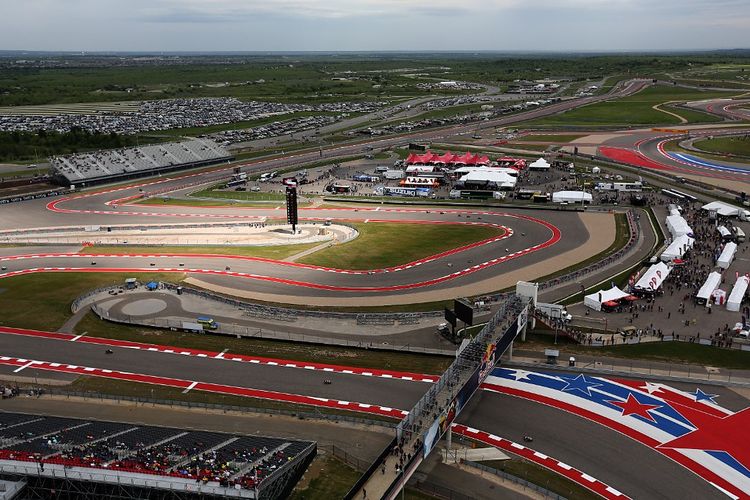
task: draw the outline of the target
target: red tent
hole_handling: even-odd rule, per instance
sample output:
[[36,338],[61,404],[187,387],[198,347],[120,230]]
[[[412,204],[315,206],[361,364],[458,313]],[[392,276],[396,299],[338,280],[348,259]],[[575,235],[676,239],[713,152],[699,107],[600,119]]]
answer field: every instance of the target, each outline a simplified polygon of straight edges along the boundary
[[479,156],[476,163],[478,164],[485,165],[489,164],[490,162],[490,160],[488,156],[484,155],[483,156]]
[[455,156],[452,152],[447,152],[444,154],[436,157],[435,161],[438,162],[445,164],[452,164],[454,161]]
[[416,153],[410,153],[406,160],[407,165],[408,164],[411,164],[418,163],[420,158],[420,156],[415,154]]

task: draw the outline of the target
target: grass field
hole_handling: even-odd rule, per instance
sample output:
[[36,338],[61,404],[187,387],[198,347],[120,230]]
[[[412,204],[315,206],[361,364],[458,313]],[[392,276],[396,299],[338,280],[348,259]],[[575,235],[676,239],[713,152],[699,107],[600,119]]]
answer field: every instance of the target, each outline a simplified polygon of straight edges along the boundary
[[[233,201],[226,199],[217,199],[217,201],[196,199],[174,198],[165,198],[153,197],[139,200],[135,204],[159,205],[174,206],[209,207],[225,207],[230,206],[234,207],[263,208],[274,207],[284,203],[283,201],[273,202],[265,202],[259,201],[251,202]],[[300,207],[306,203],[299,203]]]
[[563,143],[567,143],[586,136],[582,134],[529,134],[531,135],[520,136],[513,140],[516,142],[540,142]]
[[285,195],[281,193],[265,192],[239,191],[221,191],[215,188],[209,188],[191,193],[189,197],[204,198],[211,198],[226,199],[246,201],[266,201],[285,202]]
[[746,156],[750,156],[750,135],[733,137],[719,137],[697,141],[693,145],[699,149],[711,152]]
[[[406,263],[435,254],[502,234],[502,230],[486,226],[443,224],[355,223],[351,225],[359,231],[359,237],[348,243],[327,248],[298,260],[302,263],[341,269],[354,269],[359,270],[384,268]],[[384,242],[397,242],[397,244],[384,244]]]
[[60,327],[71,316],[70,305],[74,299],[85,292],[99,287],[116,284],[123,284],[126,278],[134,277],[141,281],[163,281],[178,282],[184,279],[184,275],[177,273],[52,273],[45,273],[5,278],[0,281],[0,325],[53,331]]
[[[713,98],[726,98],[736,94],[731,92],[702,91],[662,86],[652,86],[628,97],[581,107],[565,113],[527,122],[523,126],[594,126],[668,124],[680,124],[680,119],[652,108],[656,105],[672,101],[689,101]],[[720,121],[719,119],[696,111],[685,111],[684,116],[681,108],[670,108],[669,110],[690,120],[702,120]]]
[[600,497],[589,490],[547,469],[522,459],[516,458],[509,460],[484,462],[481,464],[502,471],[542,487],[552,492],[570,499],[591,500],[599,499]]
[[[748,369],[750,365],[750,352],[734,350],[683,342],[651,342],[629,345],[613,346],[597,348],[568,343],[558,338],[558,344],[563,343],[565,354],[576,354],[627,359],[637,359],[671,363],[685,363],[710,366],[731,369]],[[553,343],[553,337],[549,335],[532,334],[528,337],[531,342],[530,346],[545,346]]]
[[[321,454],[311,463],[304,476],[310,476],[306,482],[303,478],[306,487],[299,487],[292,492],[289,500],[327,500],[343,498],[360,477],[361,473],[333,456]],[[403,493],[403,498],[409,500],[431,500],[436,498],[408,488]]]
[[281,260],[319,245],[321,243],[307,243],[309,244],[262,246],[172,246],[168,245],[150,246],[145,245],[97,246],[83,248],[79,253],[98,255],[121,254],[147,254],[151,255],[174,254],[207,254],[230,255],[265,258]]
[[221,352],[226,349],[232,353],[304,361],[313,361],[350,366],[377,368],[424,373],[442,373],[450,364],[451,358],[439,356],[426,356],[365,349],[353,349],[278,341],[251,339],[238,339],[234,336],[198,334],[116,324],[103,321],[90,312],[77,325],[76,332],[81,333],[86,332],[90,336],[159,344]]

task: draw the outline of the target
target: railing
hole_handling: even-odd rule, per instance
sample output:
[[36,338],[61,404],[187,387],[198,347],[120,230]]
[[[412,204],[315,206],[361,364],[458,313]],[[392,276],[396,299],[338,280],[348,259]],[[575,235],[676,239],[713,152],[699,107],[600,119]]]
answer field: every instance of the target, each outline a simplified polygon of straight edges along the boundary
[[638,240],[641,232],[640,223],[639,219],[634,216],[630,209],[626,213],[629,229],[629,239],[625,246],[624,246],[614,253],[595,263],[584,268],[576,270],[561,276],[556,277],[539,284],[539,291],[545,290],[570,281],[578,280],[599,270],[621,261],[623,257],[627,255]]
[[462,460],[463,464],[469,467],[474,468],[480,471],[494,475],[500,478],[504,481],[508,481],[518,485],[524,489],[528,489],[542,495],[545,499],[556,500],[567,500],[567,497],[561,496],[538,485],[521,478],[487,466],[472,461]]
[[182,288],[182,293],[187,293],[204,298],[221,302],[240,308],[246,311],[254,311],[274,315],[293,315],[298,317],[350,319],[355,320],[359,318],[377,319],[381,321],[391,321],[391,323],[404,320],[411,321],[426,318],[435,318],[442,317],[443,311],[412,312],[406,313],[352,313],[301,309],[283,308],[252,303],[214,293],[206,290],[201,290],[187,286],[163,282],[165,289],[176,290],[178,286]]
[[[400,345],[367,341],[343,339],[279,331],[270,329],[247,326],[236,324],[221,323],[218,329],[209,331],[211,334],[228,335],[242,338],[275,340],[366,349],[396,352],[404,352],[442,356],[455,356],[455,350],[424,347],[408,345]],[[92,304],[91,309],[100,319],[116,323],[174,330],[183,330],[183,320],[163,318],[147,318],[113,314],[96,304]],[[75,307],[80,308],[83,302],[92,295],[88,295],[75,303]]]
[[75,480],[120,485],[118,486],[148,488],[177,491],[210,495],[217,495],[227,498],[257,498],[255,491],[246,489],[237,489],[203,484],[191,479],[180,479],[162,475],[126,472],[115,472],[102,469],[92,469],[45,462],[43,469],[38,462],[26,462],[11,460],[0,460],[0,473],[21,476],[38,476],[63,480]]

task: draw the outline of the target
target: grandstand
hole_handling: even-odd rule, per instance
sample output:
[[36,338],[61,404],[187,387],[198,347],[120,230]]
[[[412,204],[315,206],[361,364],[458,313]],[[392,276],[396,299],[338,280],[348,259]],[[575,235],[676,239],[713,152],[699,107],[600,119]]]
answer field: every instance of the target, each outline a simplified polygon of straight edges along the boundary
[[192,139],[186,141],[130,148],[101,151],[54,157],[50,158],[53,179],[63,185],[88,185],[122,179],[144,176],[167,171],[206,165],[227,161],[233,158],[227,151],[209,139]]
[[[25,414],[0,412],[0,475],[3,479],[26,484],[28,497],[43,498],[39,494],[49,490],[61,491],[92,492],[75,498],[128,497],[141,498],[138,494],[144,488],[161,490],[159,498],[201,498],[224,497],[273,499],[286,497],[316,454],[316,443],[258,436],[239,436],[221,433]],[[116,494],[115,489],[122,490],[123,486],[133,491]]]

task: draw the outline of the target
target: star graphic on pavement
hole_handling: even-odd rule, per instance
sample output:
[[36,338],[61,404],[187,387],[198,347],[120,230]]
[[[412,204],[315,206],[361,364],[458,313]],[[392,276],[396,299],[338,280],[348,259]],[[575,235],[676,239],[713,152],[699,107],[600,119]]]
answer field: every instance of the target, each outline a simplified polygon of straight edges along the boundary
[[526,381],[530,380],[529,375],[533,372],[529,372],[524,370],[516,369],[514,374],[510,375],[514,377],[515,381]]
[[571,392],[577,390],[590,397],[591,395],[590,389],[596,387],[602,386],[602,384],[597,383],[587,380],[583,374],[580,374],[576,377],[566,382],[566,386],[562,388],[562,391],[566,391]]
[[649,382],[645,382],[644,388],[642,388],[650,394],[661,391],[662,387],[661,384],[657,384]]
[[750,407],[728,416],[719,417],[689,407],[679,406],[680,413],[691,422],[696,429],[682,436],[676,438],[659,446],[665,448],[702,450],[724,452],[729,454],[746,468],[750,468],[750,427]]
[[706,393],[699,388],[697,388],[695,393],[691,393],[695,398],[695,402],[707,401],[715,404],[714,398],[719,397],[719,394],[710,394]]
[[653,409],[660,407],[662,405],[657,405],[641,403],[632,393],[629,393],[626,401],[609,401],[607,402],[619,407],[622,411],[622,416],[637,415],[653,422],[654,418],[648,412]]

